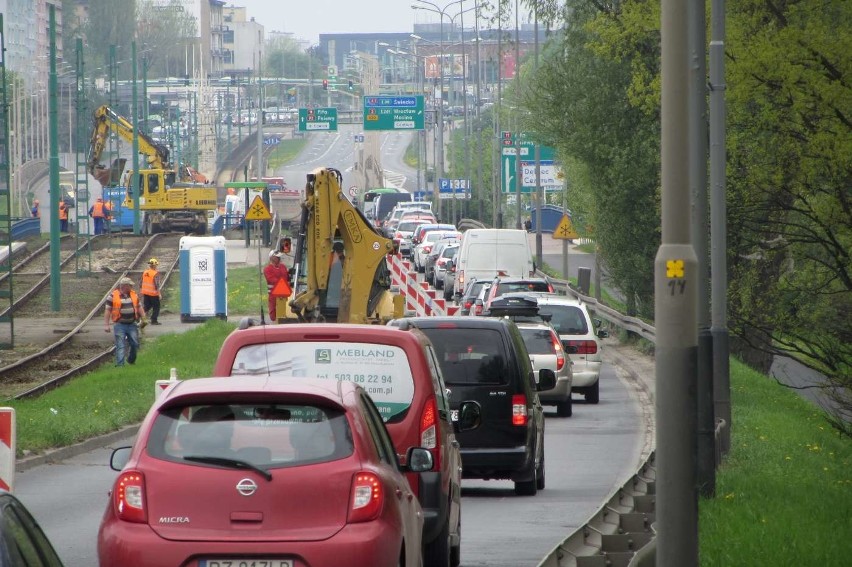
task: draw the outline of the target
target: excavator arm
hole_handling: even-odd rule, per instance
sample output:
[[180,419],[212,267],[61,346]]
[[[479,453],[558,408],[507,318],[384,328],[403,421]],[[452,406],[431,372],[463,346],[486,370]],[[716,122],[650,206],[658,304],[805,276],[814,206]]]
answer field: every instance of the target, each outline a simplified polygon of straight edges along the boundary
[[[133,143],[134,127],[128,120],[116,113],[108,106],[103,105],[96,109],[94,113],[94,125],[87,162],[89,172],[94,174],[100,165],[100,159],[107,142],[110,130],[115,132],[126,141]],[[140,131],[138,135],[139,152],[146,156],[148,165],[147,169],[158,169],[167,170],[172,168],[169,160],[169,149],[165,146],[156,142],[149,136]]]
[[325,320],[323,313],[329,290],[329,283],[334,259],[332,255],[335,241],[342,241],[344,254],[339,300],[336,321],[343,323],[382,323],[394,317],[394,301],[389,291],[391,279],[385,256],[394,250],[392,241],[377,233],[361,211],[354,207],[342,192],[342,176],[339,171],[322,167],[308,175],[302,222],[302,232],[305,242],[303,262],[307,277],[307,287],[291,301],[290,307],[301,321],[318,322]]

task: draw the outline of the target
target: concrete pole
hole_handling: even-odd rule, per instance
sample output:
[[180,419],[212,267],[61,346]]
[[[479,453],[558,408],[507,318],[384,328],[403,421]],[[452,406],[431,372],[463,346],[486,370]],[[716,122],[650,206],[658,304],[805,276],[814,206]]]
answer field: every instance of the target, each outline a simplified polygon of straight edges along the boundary
[[[476,105],[475,110],[478,128],[480,124],[479,121],[481,113],[481,99],[482,63],[480,49],[481,40],[479,34],[479,0],[475,0],[475,20],[476,54],[476,67],[477,71],[476,82]],[[477,170],[476,183],[478,198],[478,221],[485,223],[484,211],[485,191],[483,182],[482,159],[482,155],[481,132],[476,131],[476,144]]]
[[710,58],[710,172],[711,194],[711,263],[712,269],[711,292],[711,335],[713,343],[713,379],[715,414],[717,418],[725,420],[727,425],[723,430],[721,442],[723,455],[729,453],[732,422],[730,390],[728,330],[727,325],[726,202],[726,121],[724,44],[725,40],[725,0],[712,0]]
[[[541,165],[540,144],[536,143],[534,152],[536,184],[536,235],[535,239],[536,255],[536,264],[540,269],[543,265],[542,219],[542,209],[544,194],[541,184]],[[536,5],[534,16],[535,62],[535,69],[538,70],[539,60],[539,39],[538,30],[537,7]]]
[[686,4],[679,0],[661,0],[661,48],[662,105],[661,120],[662,241],[655,260],[655,275],[657,467],[657,567],[690,567],[698,565],[698,530],[696,477],[696,421],[697,309],[698,277],[697,260],[690,238],[690,205],[688,165],[688,101],[689,79],[688,22]]
[[433,208],[440,217],[441,206],[439,185],[440,179],[444,177],[444,155],[445,151],[444,144],[444,96],[443,92],[444,86],[444,45],[443,26],[444,14],[440,13],[439,64],[439,99],[437,111],[438,120],[437,129],[438,136],[435,157],[435,169],[433,202]]
[[688,4],[690,65],[689,70],[689,168],[690,190],[693,202],[691,224],[692,242],[697,257],[698,327],[697,397],[698,443],[697,479],[699,491],[703,496],[712,497],[715,493],[715,451],[712,372],[712,339],[710,333],[709,266],[708,241],[709,237],[707,179],[707,121],[706,98],[705,0],[690,0]]
[[52,3],[49,7],[49,75],[48,79],[49,127],[49,176],[50,188],[49,192],[50,222],[50,258],[51,272],[50,277],[51,299],[51,311],[58,312],[61,308],[60,255],[59,232],[59,202],[62,197],[61,193],[59,173],[59,149],[57,93],[56,50],[56,28],[55,7]]
[[501,132],[502,96],[502,65],[503,61],[502,54],[502,12],[503,2],[498,2],[498,39],[497,62],[497,102],[495,118],[495,140],[494,144],[495,162],[495,196],[494,203],[495,211],[494,228],[503,228],[503,190],[508,194],[511,188],[502,186],[502,147]]
[[263,110],[264,101],[262,79],[260,67],[260,63],[258,63],[258,100],[256,142],[257,142],[256,155],[256,163],[257,181],[260,183],[264,175],[263,160],[263,119],[264,115]]

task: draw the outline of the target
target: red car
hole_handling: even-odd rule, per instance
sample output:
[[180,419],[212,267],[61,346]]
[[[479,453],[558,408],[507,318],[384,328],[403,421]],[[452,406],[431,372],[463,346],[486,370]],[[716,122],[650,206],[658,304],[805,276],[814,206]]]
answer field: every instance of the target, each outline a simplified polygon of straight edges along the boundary
[[423,514],[402,471],[422,472],[433,468],[432,454],[424,448],[409,447],[405,466],[400,466],[391,440],[378,411],[365,390],[351,382],[262,376],[248,376],[231,379],[205,378],[177,382],[160,395],[143,422],[134,446],[114,450],[110,465],[119,472],[101,523],[97,542],[100,567],[150,567],[168,565],[178,567],[228,567],[244,565],[272,567],[337,567],[341,565],[370,567],[420,567]]
[[[425,519],[423,536],[425,565],[440,567],[456,567],[460,562],[461,530],[461,456],[450,414],[447,393],[434,348],[425,334],[419,331],[405,332],[389,327],[343,324],[290,324],[251,327],[234,331],[225,339],[214,367],[216,376],[272,374],[295,376],[319,376],[332,381],[352,381],[364,387],[376,403],[401,459],[409,447],[425,447],[433,454],[434,470],[418,473],[408,472],[408,480],[422,507]],[[478,406],[471,402],[470,414],[478,413]],[[469,427],[461,422],[456,426],[459,431]]]

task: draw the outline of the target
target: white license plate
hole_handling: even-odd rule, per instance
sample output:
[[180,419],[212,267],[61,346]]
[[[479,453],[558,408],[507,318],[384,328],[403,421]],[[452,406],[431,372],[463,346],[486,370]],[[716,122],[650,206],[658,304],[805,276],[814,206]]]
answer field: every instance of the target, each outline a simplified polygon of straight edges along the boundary
[[217,559],[207,559],[199,561],[199,567],[294,567],[294,562],[290,559]]
[[458,410],[452,410],[450,411],[451,421],[453,422],[457,422],[458,420]]

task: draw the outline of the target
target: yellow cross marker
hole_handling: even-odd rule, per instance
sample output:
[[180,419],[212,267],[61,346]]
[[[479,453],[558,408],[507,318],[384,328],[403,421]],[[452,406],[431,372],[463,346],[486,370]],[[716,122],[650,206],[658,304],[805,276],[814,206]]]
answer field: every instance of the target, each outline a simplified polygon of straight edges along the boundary
[[272,216],[265,203],[259,195],[254,197],[254,198],[248,210],[245,215],[245,220],[256,221],[267,220],[271,220]]
[[684,261],[680,259],[676,260],[666,260],[666,278],[684,278]]

